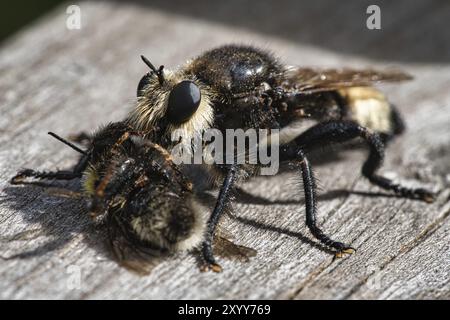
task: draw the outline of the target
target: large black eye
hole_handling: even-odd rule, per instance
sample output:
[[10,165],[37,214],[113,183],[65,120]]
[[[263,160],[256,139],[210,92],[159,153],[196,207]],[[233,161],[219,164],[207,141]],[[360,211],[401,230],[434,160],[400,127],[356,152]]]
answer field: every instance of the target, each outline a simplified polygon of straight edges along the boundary
[[151,75],[148,73],[142,77],[138,85],[137,90],[137,97],[139,97],[143,95],[143,91],[144,87],[150,83],[150,81]]
[[191,81],[182,81],[175,86],[172,90],[169,96],[167,114],[169,121],[173,123],[178,124],[182,123],[186,121],[195,113],[198,108],[200,104],[201,98],[201,93],[199,88]]

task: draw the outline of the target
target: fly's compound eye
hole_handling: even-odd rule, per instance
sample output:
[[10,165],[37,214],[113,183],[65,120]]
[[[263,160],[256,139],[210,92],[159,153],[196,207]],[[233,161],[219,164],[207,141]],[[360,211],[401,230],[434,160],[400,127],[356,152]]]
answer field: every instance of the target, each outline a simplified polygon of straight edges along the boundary
[[169,121],[173,123],[178,124],[182,123],[188,120],[197,110],[200,104],[201,100],[201,94],[200,90],[196,84],[191,81],[186,80],[179,83],[174,87],[170,93],[168,102],[167,115]]
[[137,90],[137,97],[139,97],[143,95],[143,91],[145,87],[146,86],[150,83],[151,75],[152,74],[148,73],[142,77],[138,85]]

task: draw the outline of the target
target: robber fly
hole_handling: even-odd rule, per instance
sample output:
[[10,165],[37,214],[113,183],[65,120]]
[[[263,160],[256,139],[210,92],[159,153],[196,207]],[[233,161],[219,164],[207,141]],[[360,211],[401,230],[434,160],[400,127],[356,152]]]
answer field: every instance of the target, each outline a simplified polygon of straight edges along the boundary
[[[359,138],[370,150],[369,156],[362,166],[362,174],[373,184],[390,191],[401,197],[432,202],[435,195],[424,189],[413,189],[402,186],[377,173],[384,158],[385,143],[403,131],[404,127],[400,115],[381,92],[372,86],[384,82],[397,82],[412,79],[409,75],[396,71],[385,71],[341,69],[317,69],[285,66],[270,53],[250,46],[227,45],[206,52],[191,60],[174,72],[161,66],[156,69],[149,60],[141,57],[151,70],[142,77],[137,88],[138,102],[126,121],[133,129],[142,132],[168,149],[172,149],[171,134],[178,129],[183,133],[182,141],[191,142],[194,135],[211,128],[218,129],[223,132],[227,129],[283,129],[296,122],[308,119],[315,121],[315,125],[282,143],[280,147],[280,160],[298,163],[304,187],[306,210],[306,223],[313,236],[329,248],[334,249],[338,257],[356,251],[350,245],[334,240],[320,229],[316,222],[317,203],[315,178],[307,155],[313,150]],[[221,185],[216,204],[209,218],[202,248],[206,269],[221,270],[213,254],[211,245],[215,228],[230,198],[236,179],[254,174],[254,170],[244,164],[214,165],[215,176],[220,176]]]

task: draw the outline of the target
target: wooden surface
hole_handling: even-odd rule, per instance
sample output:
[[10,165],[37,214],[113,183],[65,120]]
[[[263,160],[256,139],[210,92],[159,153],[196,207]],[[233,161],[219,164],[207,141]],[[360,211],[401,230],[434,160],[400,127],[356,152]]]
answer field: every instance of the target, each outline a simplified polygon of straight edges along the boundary
[[[250,3],[233,1],[214,6],[203,1],[184,6],[181,0],[166,4],[160,0],[147,5],[141,2],[81,2],[82,30],[69,31],[65,27],[65,6],[61,6],[2,45],[0,52],[0,252],[0,261],[0,298],[61,298],[65,299],[120,298],[140,299],[193,298],[347,299],[450,298],[450,64],[449,3],[445,1],[412,2],[408,1],[382,2],[382,30],[369,31],[365,26],[367,4],[362,1],[346,2],[346,6],[337,6],[337,2],[325,1],[297,4],[293,1],[271,3],[264,1]],[[415,82],[384,88],[405,116],[409,132],[390,146],[382,173],[412,186],[423,185],[440,192],[437,201],[430,205],[421,202],[395,198],[370,185],[358,174],[365,155],[360,149],[339,155],[341,159],[331,162],[313,162],[321,185],[318,223],[333,237],[350,243],[358,249],[357,254],[336,261],[316,243],[304,225],[304,207],[298,179],[293,172],[283,172],[279,176],[258,178],[242,185],[248,194],[238,196],[235,206],[235,218],[226,218],[222,223],[235,237],[236,242],[256,249],[259,253],[248,263],[222,260],[223,274],[199,273],[193,254],[180,255],[162,262],[148,277],[139,277],[119,267],[112,261],[103,244],[102,230],[92,227],[83,203],[74,199],[58,198],[39,186],[10,186],[7,180],[21,167],[45,169],[69,167],[75,163],[77,155],[47,135],[47,130],[66,135],[83,130],[91,130],[108,121],[121,119],[133,105],[136,85],[146,68],[138,58],[143,52],[155,63],[173,67],[205,49],[228,42],[250,43],[269,48],[289,64],[324,66],[384,67],[394,65],[414,74]],[[55,184],[77,189],[79,182]]]

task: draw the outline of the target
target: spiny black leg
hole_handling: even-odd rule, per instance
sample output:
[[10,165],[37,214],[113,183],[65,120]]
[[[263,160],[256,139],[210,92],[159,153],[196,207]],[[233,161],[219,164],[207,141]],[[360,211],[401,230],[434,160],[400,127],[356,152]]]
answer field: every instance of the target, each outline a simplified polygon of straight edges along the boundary
[[393,125],[393,135],[399,135],[403,133],[404,133],[406,127],[401,115],[396,106],[391,104],[391,121]]
[[218,224],[220,217],[224,210],[226,206],[229,199],[230,193],[235,181],[237,168],[237,165],[231,165],[228,170],[225,178],[221,187],[215,207],[211,215],[207,224],[207,228],[203,244],[202,245],[202,251],[203,257],[205,264],[202,268],[202,271],[206,271],[210,269],[215,272],[219,272],[223,269],[216,261],[213,254],[212,246],[213,238],[216,226]]
[[398,184],[393,183],[391,180],[379,175],[375,173],[382,164],[384,156],[384,145],[379,135],[371,132],[367,129],[353,122],[347,121],[331,121],[318,124],[305,132],[295,139],[296,144],[307,152],[318,147],[324,147],[336,143],[344,142],[358,137],[363,139],[368,146],[370,150],[369,156],[362,168],[362,174],[372,183],[382,188],[393,191],[398,195],[402,197],[421,200],[426,202],[430,202],[434,201],[434,196],[431,192],[421,188],[416,189],[404,187]]
[[18,172],[11,180],[11,184],[19,184],[24,183],[26,178],[49,179],[65,180],[69,180],[81,177],[83,172],[87,166],[90,155],[89,152],[81,157],[79,161],[73,170],[47,171],[38,171],[31,169],[25,169]]
[[314,176],[309,161],[302,150],[298,150],[296,153],[299,160],[301,161],[300,164],[305,196],[306,218],[306,224],[314,236],[325,245],[337,250],[336,256],[341,257],[345,253],[351,254],[356,250],[343,243],[333,240],[322,231],[316,224],[316,213],[317,209],[316,196],[316,185]]
[[45,171],[36,171],[32,169],[25,169],[18,172],[11,180],[11,184],[18,184],[23,183],[26,178],[49,179],[66,180],[70,180],[81,176],[81,174],[75,173],[72,171],[63,171],[65,170],[51,172]]
[[89,161],[91,158],[91,150],[88,150],[79,160],[77,164],[74,167],[72,171],[75,173],[80,174],[86,169],[89,163]]

